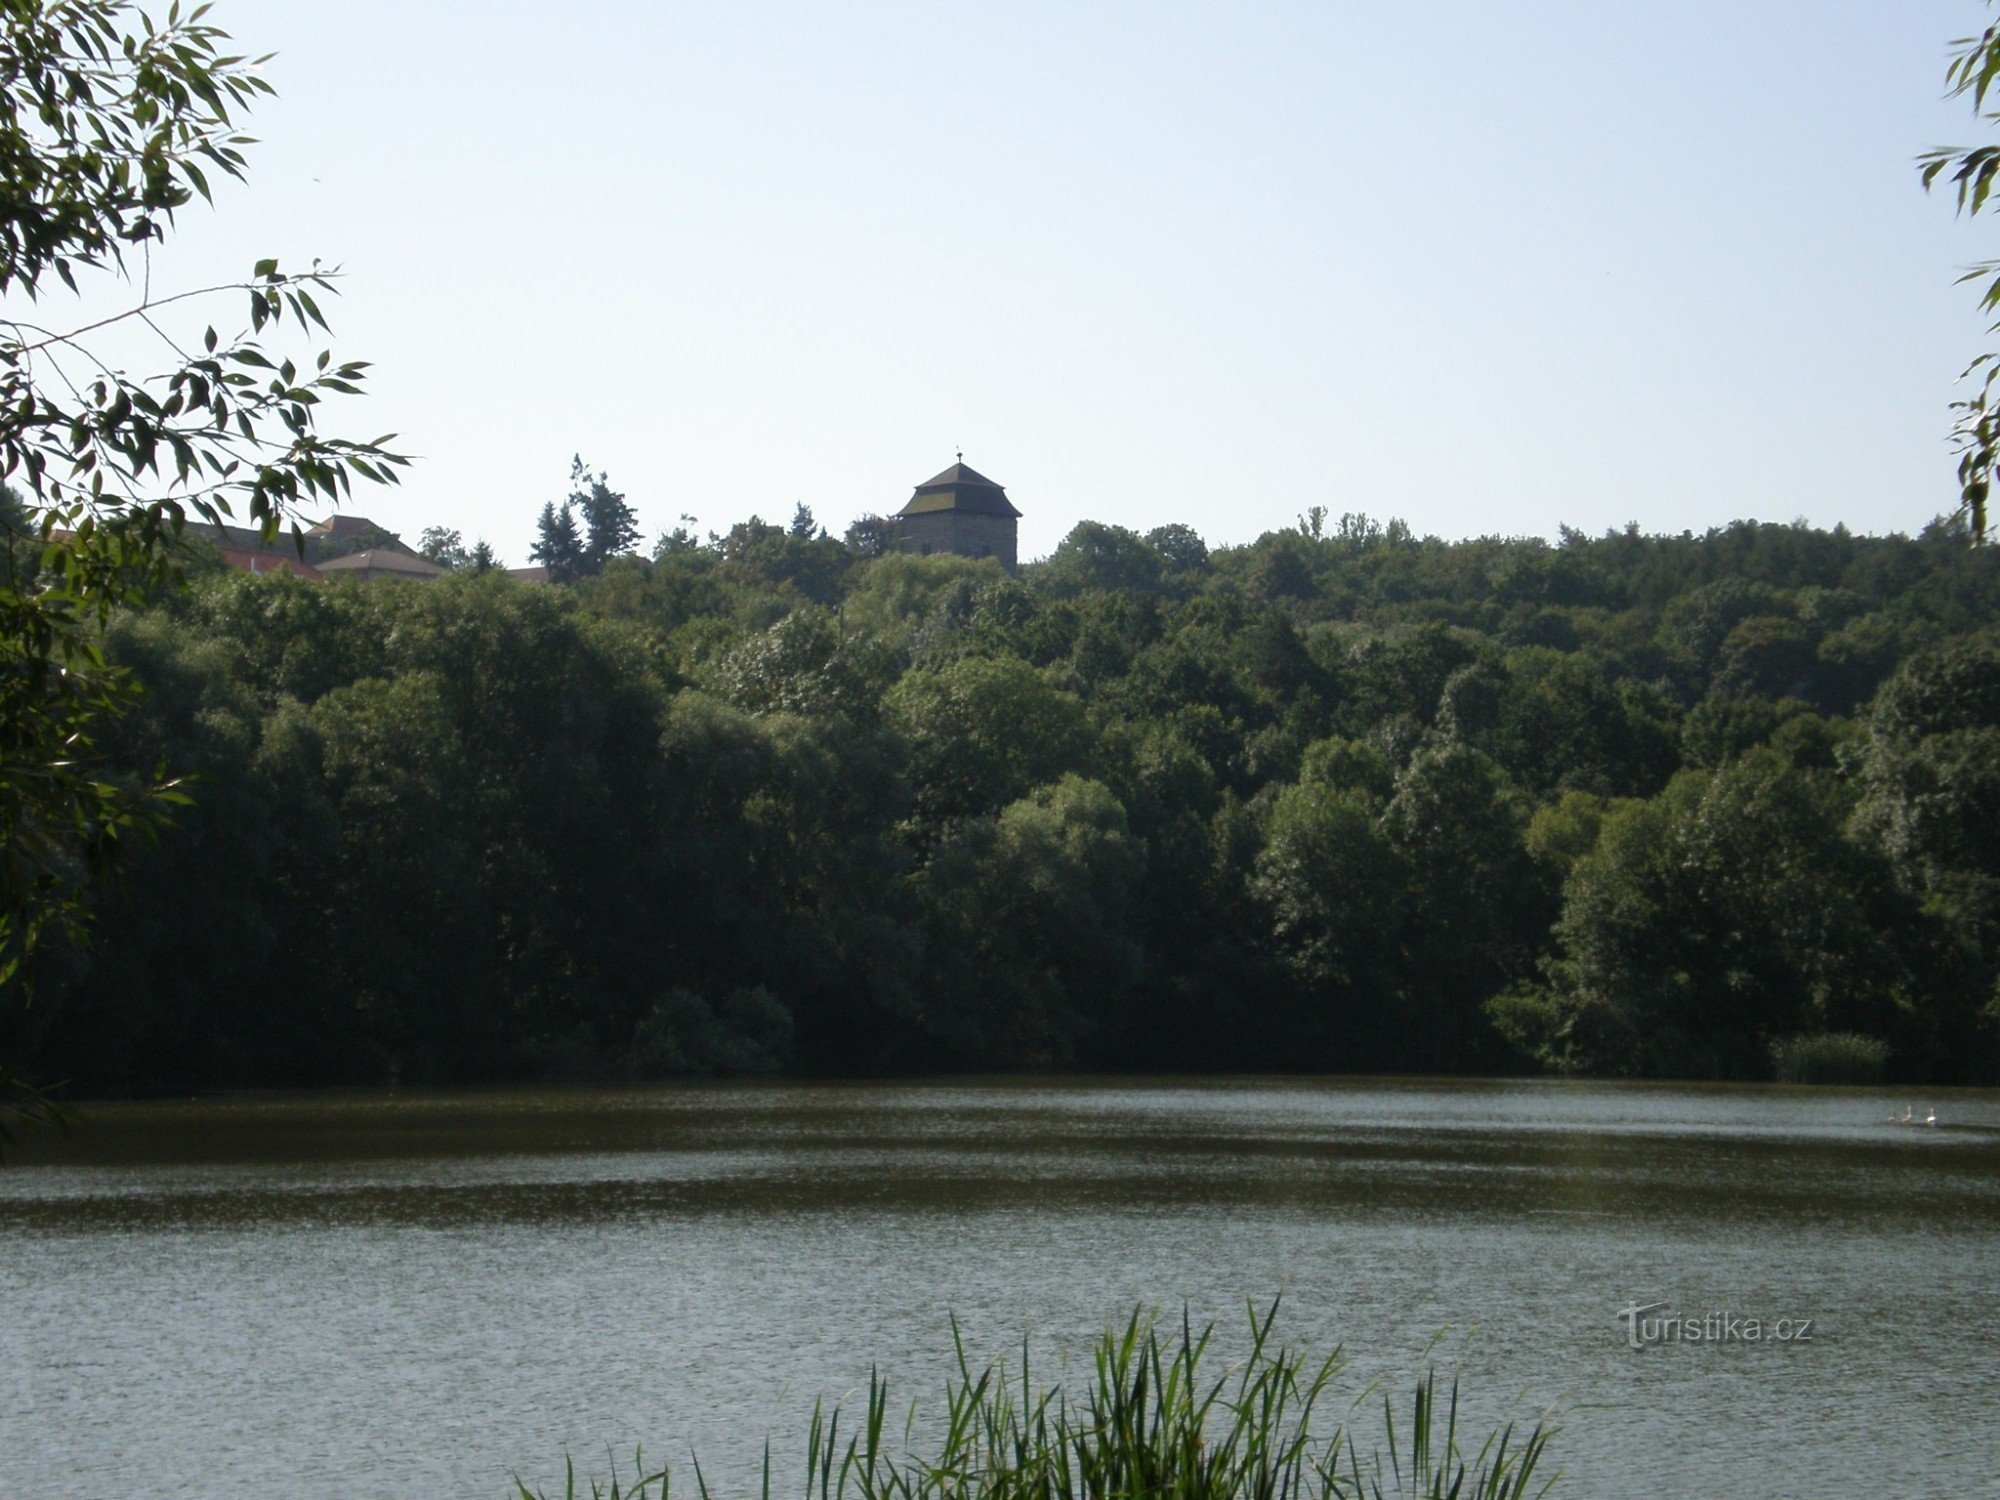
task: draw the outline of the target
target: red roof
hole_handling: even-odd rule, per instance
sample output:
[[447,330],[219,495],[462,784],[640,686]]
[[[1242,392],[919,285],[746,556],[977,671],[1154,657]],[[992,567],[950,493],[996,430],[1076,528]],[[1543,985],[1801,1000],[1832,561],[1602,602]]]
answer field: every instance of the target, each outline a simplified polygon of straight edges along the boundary
[[318,579],[323,576],[319,570],[296,557],[276,550],[252,550],[224,547],[218,549],[226,564],[257,574],[284,572],[306,579]]

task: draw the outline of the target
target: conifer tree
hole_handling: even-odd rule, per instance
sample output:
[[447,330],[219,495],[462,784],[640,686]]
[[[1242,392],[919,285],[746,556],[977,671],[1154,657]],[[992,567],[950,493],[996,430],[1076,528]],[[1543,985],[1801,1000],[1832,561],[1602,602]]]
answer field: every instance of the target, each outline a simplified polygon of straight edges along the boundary
[[572,504],[567,501],[559,508],[552,502],[546,503],[537,523],[538,539],[529,552],[530,561],[546,568],[551,582],[569,582],[582,575],[586,568],[586,556]]

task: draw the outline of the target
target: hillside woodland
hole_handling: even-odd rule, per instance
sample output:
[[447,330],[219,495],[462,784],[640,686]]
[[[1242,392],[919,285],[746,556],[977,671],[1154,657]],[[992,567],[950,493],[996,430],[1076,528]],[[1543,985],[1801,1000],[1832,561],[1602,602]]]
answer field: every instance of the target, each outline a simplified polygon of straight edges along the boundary
[[882,553],[880,526],[829,538],[804,513],[788,528],[751,520],[703,541],[682,532],[553,584],[519,581],[470,557],[431,584],[338,585],[195,564],[190,588],[109,624],[109,651],[145,692],[104,740],[121,776],[181,775],[192,801],[97,894],[89,945],[51,942],[0,1005],[0,1055],[77,1093],[755,1073],[874,1075],[963,1070],[1557,1072],[1696,1078],[1771,1077],[1774,1043],[1831,1032],[1879,1039],[1892,1077],[1951,1082],[2000,1077],[2000,554],[1941,524],[1913,539],[1744,522],[1702,535],[1441,541],[1351,515],[1211,551],[1193,531],[1080,524],[1051,556],[1010,576],[991,562]]

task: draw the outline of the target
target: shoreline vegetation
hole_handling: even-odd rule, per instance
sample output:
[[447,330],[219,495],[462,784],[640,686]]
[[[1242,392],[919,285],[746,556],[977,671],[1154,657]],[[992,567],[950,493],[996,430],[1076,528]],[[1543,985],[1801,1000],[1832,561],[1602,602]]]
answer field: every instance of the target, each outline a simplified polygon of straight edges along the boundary
[[1861,1085],[1881,1082],[1888,1059],[1888,1046],[1879,1039],[1852,1033],[1823,1033],[1782,1038],[1771,1044],[1777,1082],[1794,1084]]
[[[1378,1500],[1533,1500],[1552,1493],[1561,1474],[1545,1472],[1556,1427],[1547,1413],[1526,1426],[1510,1422],[1479,1439],[1461,1432],[1457,1383],[1441,1389],[1435,1371],[1427,1372],[1407,1395],[1365,1388],[1327,1431],[1325,1416],[1347,1364],[1340,1348],[1318,1362],[1271,1340],[1279,1303],[1260,1313],[1251,1306],[1249,1351],[1217,1372],[1211,1324],[1197,1333],[1184,1315],[1178,1332],[1163,1340],[1154,1321],[1135,1312],[1122,1330],[1106,1332],[1093,1351],[1090,1377],[1078,1392],[1036,1384],[1025,1344],[1018,1367],[972,1366],[954,1320],[955,1373],[947,1382],[939,1431],[925,1444],[912,1437],[920,1414],[911,1406],[896,1448],[888,1379],[872,1370],[860,1419],[843,1428],[846,1412],[816,1404],[807,1432],[806,1500]],[[675,1482],[670,1468],[650,1469],[637,1451],[630,1476],[581,1480],[568,1463],[562,1500],[669,1500]],[[712,1500],[696,1454],[679,1492]],[[551,1495],[515,1480],[516,1500],[554,1500]],[[773,1495],[769,1443],[761,1480],[763,1500]]]
[[[250,575],[194,556],[189,588],[108,620],[104,652],[143,691],[101,737],[103,773],[137,788],[167,768],[190,802],[86,892],[91,941],[55,934],[0,999],[0,1052],[21,1079],[79,1098],[294,1088],[769,1076],[855,1079],[979,1073],[1400,1073],[1981,1084],[2000,1073],[2000,551],[1943,522],[1912,538],[1745,522],[1700,535],[1448,540],[1320,509],[1247,545],[1212,549],[1188,528],[1079,524],[1051,556],[1010,574],[991,561],[885,552],[868,528],[828,537],[804,507],[788,528],[751,519],[705,541],[677,532],[562,584],[523,582],[464,557],[426,584],[372,585]],[[12,565],[31,575],[41,553],[15,521]]]

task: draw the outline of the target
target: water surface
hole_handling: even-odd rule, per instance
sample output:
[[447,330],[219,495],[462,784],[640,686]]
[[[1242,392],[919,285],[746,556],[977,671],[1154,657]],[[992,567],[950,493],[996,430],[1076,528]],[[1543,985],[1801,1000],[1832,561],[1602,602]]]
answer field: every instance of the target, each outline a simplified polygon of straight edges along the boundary
[[[505,1496],[511,1474],[548,1483],[569,1451],[588,1469],[637,1443],[680,1464],[694,1446],[712,1485],[748,1493],[768,1434],[783,1492],[812,1401],[847,1394],[878,1364],[920,1400],[943,1380],[953,1314],[976,1353],[1004,1355],[1027,1334],[1049,1377],[1138,1304],[1241,1326],[1243,1302],[1284,1294],[1280,1331],[1319,1352],[1345,1343],[1356,1390],[1439,1362],[1461,1373],[1483,1419],[1564,1410],[1557,1450],[1573,1496],[1815,1496],[1981,1492],[1999,1455],[2000,1093],[1943,1091],[1912,1102],[1876,1091],[1374,1080],[741,1088],[290,1098],[94,1107],[67,1138],[34,1140],[0,1174],[0,1495],[111,1494]],[[1617,1312],[1637,1302],[1680,1314],[1812,1320],[1812,1338],[1631,1347]],[[1906,1101],[1939,1110],[1931,1130],[1886,1123]]]

